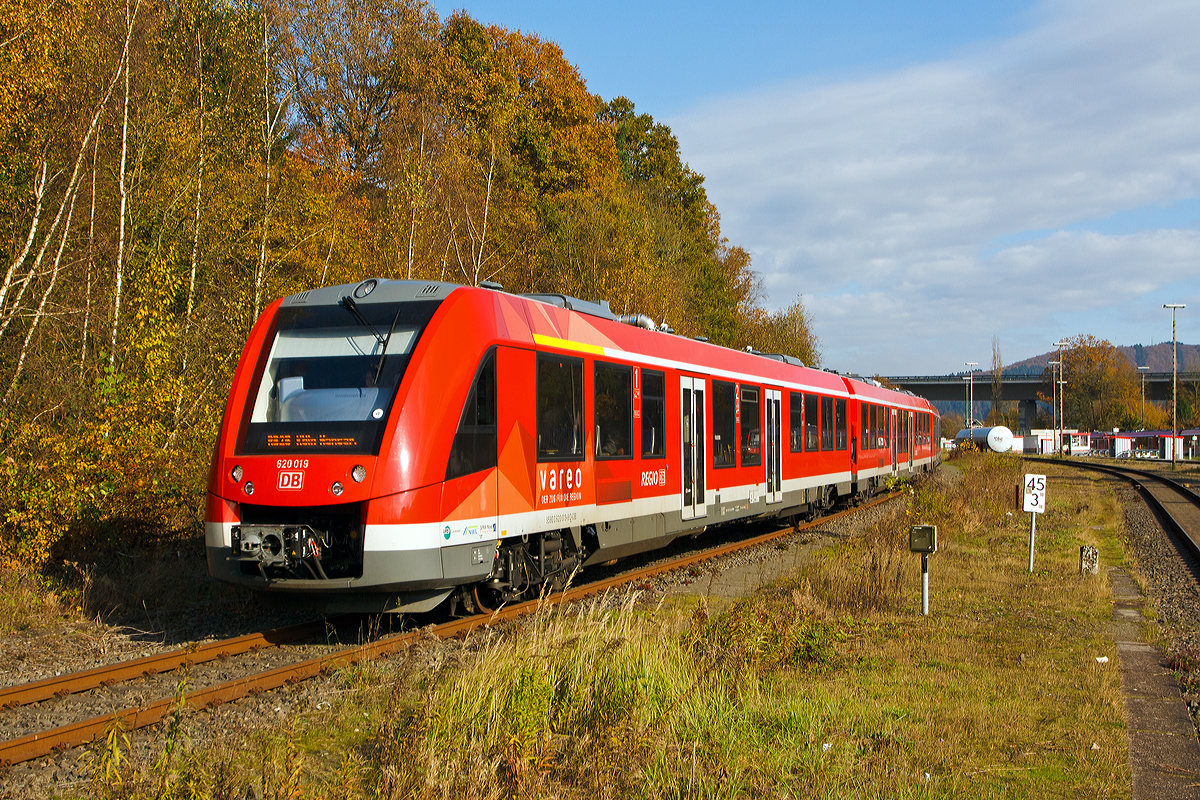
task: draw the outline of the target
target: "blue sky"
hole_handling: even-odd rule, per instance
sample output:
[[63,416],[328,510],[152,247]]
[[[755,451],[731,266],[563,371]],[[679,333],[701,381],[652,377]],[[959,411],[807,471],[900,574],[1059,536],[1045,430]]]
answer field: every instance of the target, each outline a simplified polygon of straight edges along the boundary
[[970,361],[990,364],[992,336],[998,336],[1007,363],[1040,353],[1060,337],[1089,332],[1123,345],[1170,339],[1169,301],[1189,303],[1179,317],[1179,340],[1200,342],[1200,58],[1200,3],[1058,0],[1034,3],[875,3],[856,1],[835,3],[753,3],[741,10],[728,3],[610,3],[584,7],[548,2],[438,2],[440,15],[463,7],[474,17],[555,40],[598,95],[625,95],[676,132],[684,158],[703,175],[729,241],[748,249],[767,289],[767,306],[780,307],[803,295],[827,367],[873,374],[946,373]]

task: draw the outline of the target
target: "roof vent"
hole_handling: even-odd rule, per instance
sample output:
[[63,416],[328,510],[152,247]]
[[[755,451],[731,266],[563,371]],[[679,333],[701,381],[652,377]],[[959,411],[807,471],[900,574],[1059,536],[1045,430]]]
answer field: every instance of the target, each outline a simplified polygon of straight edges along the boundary
[[440,288],[437,284],[428,284],[419,291],[418,294],[420,296],[426,296],[436,294]]
[[617,321],[617,316],[613,314],[607,301],[592,302],[556,293],[529,293],[520,295],[521,297],[576,312],[612,321]]
[[793,366],[804,367],[806,366],[801,360],[789,355],[777,353],[765,353],[753,351],[755,355],[757,355]]
[[302,303],[306,302],[311,290],[305,290],[293,296],[293,303]]

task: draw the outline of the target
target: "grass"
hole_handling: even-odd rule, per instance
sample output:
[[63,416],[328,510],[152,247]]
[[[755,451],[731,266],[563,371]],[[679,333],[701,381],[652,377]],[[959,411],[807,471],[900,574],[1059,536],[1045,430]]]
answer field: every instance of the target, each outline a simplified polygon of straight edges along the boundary
[[61,583],[30,572],[6,567],[0,567],[0,635],[7,635],[56,627],[63,618],[73,620],[82,618],[82,596],[80,592],[67,589]]
[[[1027,573],[1028,515],[1011,512],[1012,490],[1024,469],[1018,459],[969,455],[955,461],[960,478],[944,473],[911,487],[909,497],[863,536],[837,542],[802,572],[738,601],[718,606],[701,599],[644,606],[635,593],[538,613],[523,623],[454,643],[419,643],[402,662],[367,665],[341,673],[328,703],[293,716],[288,722],[205,748],[180,746],[175,758],[125,766],[125,780],[100,779],[87,795],[175,796],[494,798],[513,797],[1025,797],[1128,796],[1130,783],[1116,653],[1108,631],[1112,603],[1106,579],[1078,574],[1078,546],[1098,544],[1104,565],[1123,564],[1121,515],[1110,489],[1087,476],[1040,465],[1050,476],[1049,509],[1039,521],[1035,574]],[[931,558],[931,615],[920,616],[920,558],[906,551],[907,525],[917,522],[939,524],[939,552]]]
[[172,535],[148,544],[90,552],[87,559],[62,561],[41,573],[19,566],[0,566],[0,633],[20,632],[51,632],[63,621],[103,620],[161,627],[160,617],[194,613],[198,603],[244,603],[248,593],[212,580],[208,574],[203,536]]

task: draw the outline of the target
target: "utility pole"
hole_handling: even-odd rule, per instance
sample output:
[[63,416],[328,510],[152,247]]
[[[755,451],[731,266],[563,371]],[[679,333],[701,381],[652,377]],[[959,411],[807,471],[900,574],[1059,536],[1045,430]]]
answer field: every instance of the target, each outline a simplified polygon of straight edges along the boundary
[[1065,428],[1065,401],[1063,387],[1065,383],[1063,379],[1064,375],[1064,363],[1062,353],[1062,348],[1069,345],[1068,339],[1063,339],[1052,344],[1059,350],[1058,365],[1059,376],[1058,387],[1059,413],[1058,418],[1059,424],[1059,428],[1056,432],[1056,449],[1061,455],[1062,449],[1062,428]]
[[1058,430],[1058,394],[1059,382],[1057,374],[1057,369],[1061,362],[1058,360],[1050,360],[1049,364],[1052,370],[1052,426],[1055,443],[1054,451],[1057,452]]
[[1178,432],[1177,409],[1177,348],[1176,325],[1176,310],[1186,308],[1186,304],[1164,304],[1163,308],[1170,308],[1172,312],[1173,378],[1172,419],[1173,420],[1171,445],[1173,470],[1177,468],[1177,449]]
[[1149,370],[1149,366],[1140,366],[1136,368],[1141,373],[1142,383],[1142,395],[1141,418],[1141,425],[1140,430],[1145,431],[1145,386],[1146,374]]
[[973,392],[973,371],[969,368],[978,366],[978,362],[964,362],[969,369],[969,426],[972,431],[975,426]]

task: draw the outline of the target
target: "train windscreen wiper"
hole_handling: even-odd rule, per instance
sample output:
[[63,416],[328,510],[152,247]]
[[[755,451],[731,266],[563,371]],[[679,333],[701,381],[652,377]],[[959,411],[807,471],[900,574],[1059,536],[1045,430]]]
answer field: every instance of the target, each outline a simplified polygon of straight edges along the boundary
[[387,355],[387,348],[396,326],[398,320],[401,313],[401,309],[398,309],[389,328],[387,335],[384,340],[380,358],[376,370],[374,381],[375,385],[379,385],[379,381]]
[[387,354],[387,348],[401,313],[399,308],[396,313],[385,337],[368,321],[359,309],[357,304],[351,296],[346,296],[341,299],[341,305],[353,314],[358,321],[372,333],[381,346],[380,357],[375,371],[374,384],[378,385]]
[[359,309],[357,303],[348,294],[341,299],[340,304],[350,312],[355,317],[357,321],[371,332],[379,344],[383,344],[385,340],[384,336],[368,321]]

